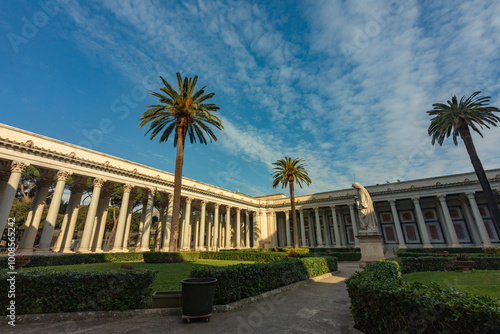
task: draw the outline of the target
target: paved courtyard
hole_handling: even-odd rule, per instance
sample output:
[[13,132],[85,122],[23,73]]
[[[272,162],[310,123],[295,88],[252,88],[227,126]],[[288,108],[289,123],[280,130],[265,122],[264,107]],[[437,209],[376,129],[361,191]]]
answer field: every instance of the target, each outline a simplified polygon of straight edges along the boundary
[[340,262],[339,267],[340,272],[334,276],[315,282],[311,282],[296,289],[288,291],[265,300],[258,301],[233,311],[222,313],[215,313],[212,317],[210,322],[195,322],[188,324],[183,323],[180,316],[144,317],[135,317],[127,319],[106,319],[79,321],[71,321],[56,323],[18,324],[15,328],[1,326],[0,332],[7,333],[39,334],[62,333],[202,333],[239,333],[243,334],[262,333],[362,333],[353,328],[353,321],[349,309],[349,300],[344,281],[348,277],[360,268],[357,262]]

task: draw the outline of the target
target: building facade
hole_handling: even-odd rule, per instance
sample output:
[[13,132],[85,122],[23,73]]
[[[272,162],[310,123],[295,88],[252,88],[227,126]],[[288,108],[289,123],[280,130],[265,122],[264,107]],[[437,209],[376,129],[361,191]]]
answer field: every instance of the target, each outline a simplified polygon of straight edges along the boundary
[[[17,245],[19,253],[66,253],[74,251],[71,246],[76,234],[76,220],[88,177],[93,179],[93,190],[86,219],[77,250],[82,253],[107,251],[122,252],[131,250],[148,251],[151,243],[154,199],[160,197],[158,230],[154,233],[158,250],[168,251],[172,216],[174,174],[5,125],[0,124],[0,230],[6,234],[10,212],[22,174],[28,166],[33,166],[40,172],[33,200],[23,233]],[[365,186],[372,196],[379,220],[379,227],[386,247],[393,250],[410,247],[485,247],[500,246],[499,233],[494,226],[488,206],[474,172],[440,177],[370,186]],[[245,248],[291,247],[293,231],[289,198],[282,194],[256,197],[224,189],[190,179],[183,178],[180,234],[178,247],[182,250],[211,250]],[[356,247],[359,221],[354,189],[345,189],[296,197],[299,245],[303,247]],[[102,246],[111,194],[115,183],[124,188],[120,214],[112,247],[108,249]],[[130,246],[130,229],[134,191],[142,188],[143,198],[139,235],[134,245]],[[61,229],[56,231],[56,220],[64,193],[70,192],[67,207]],[[486,171],[492,187],[497,193],[500,188],[500,169]],[[44,227],[39,231],[43,209],[50,187],[54,187]],[[72,184],[68,186],[67,181],[71,175]]]

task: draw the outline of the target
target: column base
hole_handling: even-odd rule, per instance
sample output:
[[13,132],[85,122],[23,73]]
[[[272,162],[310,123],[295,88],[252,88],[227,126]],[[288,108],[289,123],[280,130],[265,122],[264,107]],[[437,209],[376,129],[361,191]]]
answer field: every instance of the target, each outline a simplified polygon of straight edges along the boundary
[[431,244],[423,244],[423,248],[433,248],[435,247]]
[[16,254],[19,255],[35,255],[35,251],[32,249],[18,249],[17,251],[16,249]]
[[324,245],[317,245],[316,248],[324,248]]
[[338,244],[337,245],[336,243],[335,248],[341,248],[342,246]]
[[70,253],[74,253],[73,249],[72,251],[71,248],[64,248],[66,249],[62,249],[58,251],[58,253],[62,253],[65,254]]
[[464,247],[460,244],[453,244],[450,246],[449,247],[455,248],[459,248]]
[[140,252],[150,252],[151,251],[150,248],[141,248],[137,251]]
[[167,247],[166,248],[162,248],[161,247],[160,252],[169,252],[169,248]]
[[49,250],[41,250],[39,251],[34,251],[36,252],[32,255],[54,255],[55,253]]
[[398,249],[407,249],[407,248],[406,244],[399,244],[398,247]]
[[111,253],[123,253],[124,251],[123,249],[119,248],[115,249],[112,249],[107,252]]
[[88,249],[79,249],[74,253],[80,253],[87,254],[92,253],[92,251]]

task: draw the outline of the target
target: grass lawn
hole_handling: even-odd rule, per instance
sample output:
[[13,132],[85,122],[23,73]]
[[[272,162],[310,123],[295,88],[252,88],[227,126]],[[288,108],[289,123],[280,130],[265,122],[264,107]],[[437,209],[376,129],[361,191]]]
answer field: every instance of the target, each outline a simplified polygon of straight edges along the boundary
[[410,282],[415,281],[427,284],[435,282],[445,287],[453,287],[462,290],[467,290],[478,295],[486,295],[497,298],[500,298],[500,270],[472,270],[471,273],[463,273],[458,271],[440,272],[422,272],[406,274],[403,276],[404,280]]
[[[158,271],[157,278],[153,284],[153,290],[156,291],[181,290],[181,280],[187,278],[190,271],[194,267],[202,265],[219,266],[227,266],[242,263],[255,263],[248,261],[233,261],[211,260],[199,260],[193,263],[183,262],[185,263],[169,263],[159,264],[139,262],[128,262],[126,263],[131,264],[136,268],[144,268]],[[68,269],[81,271],[88,270],[106,271],[119,270],[122,264],[123,263],[99,263],[95,264],[83,264],[77,265],[55,266],[43,267],[61,271]],[[30,270],[37,269],[37,267],[32,268],[23,268],[23,270]]]

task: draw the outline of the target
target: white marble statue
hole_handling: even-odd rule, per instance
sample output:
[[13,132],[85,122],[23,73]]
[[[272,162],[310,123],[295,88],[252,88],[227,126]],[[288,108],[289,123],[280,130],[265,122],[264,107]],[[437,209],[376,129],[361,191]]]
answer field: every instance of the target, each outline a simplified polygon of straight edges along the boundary
[[378,222],[372,201],[369,192],[362,186],[358,183],[354,181],[352,187],[356,189],[358,196],[356,196],[356,204],[359,211],[360,223],[360,230],[370,232],[378,232],[377,226]]

